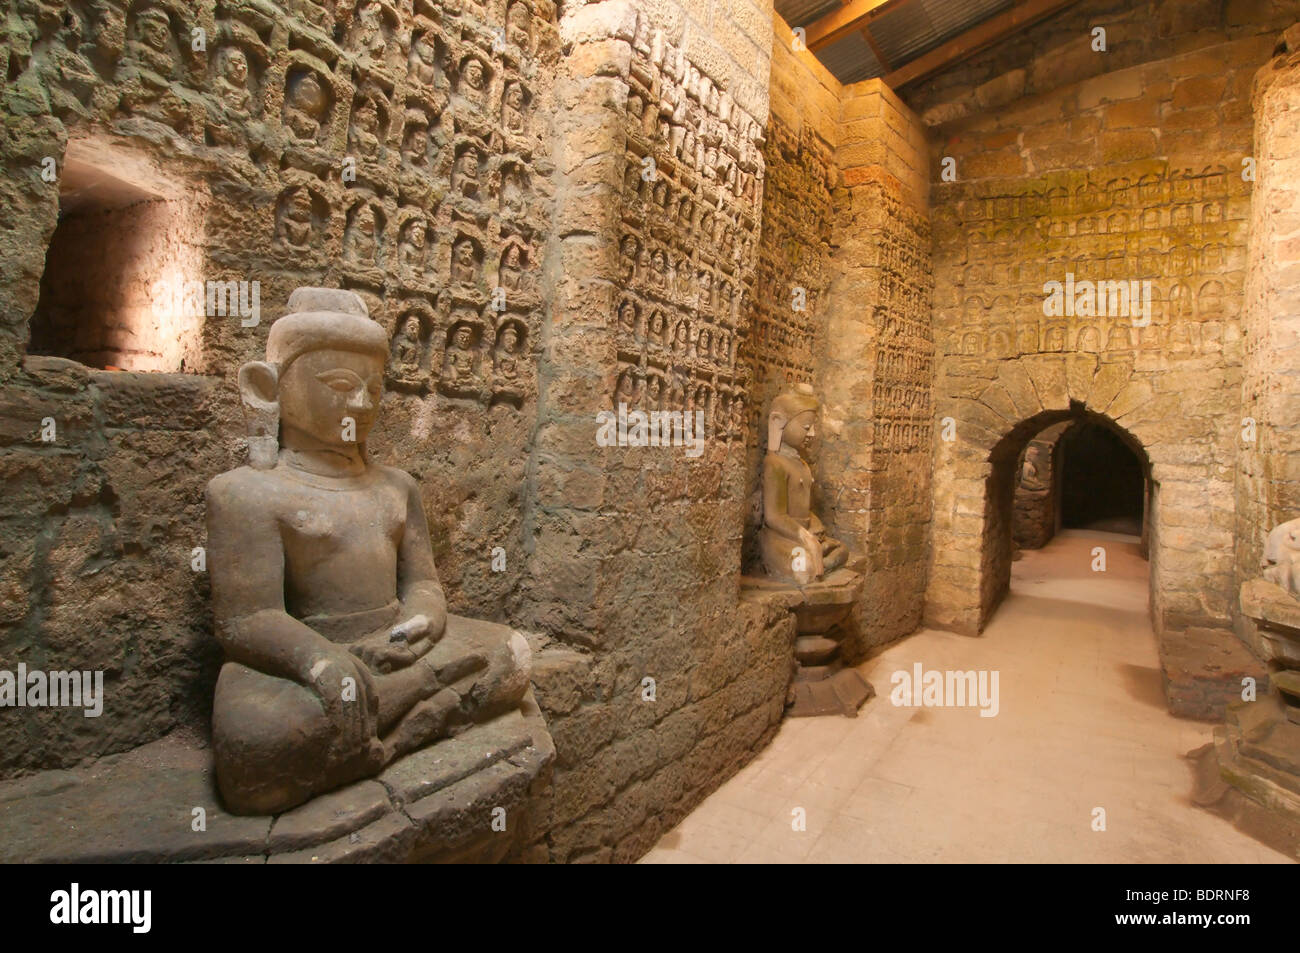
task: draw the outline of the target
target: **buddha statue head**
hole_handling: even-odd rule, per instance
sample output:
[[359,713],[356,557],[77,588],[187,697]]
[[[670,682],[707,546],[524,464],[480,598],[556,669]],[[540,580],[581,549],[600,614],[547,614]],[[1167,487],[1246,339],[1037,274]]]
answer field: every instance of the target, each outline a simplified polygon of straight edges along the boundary
[[266,347],[266,360],[246,363],[237,375],[248,428],[250,465],[257,470],[274,468],[281,446],[320,451],[336,450],[350,455],[358,451],[364,461],[367,436],[376,418],[382,390],[382,375],[388,352],[388,336],[382,327],[370,318],[364,301],[353,291],[299,287],[289,298],[287,313],[271,325]]
[[820,408],[820,404],[808,384],[800,384],[792,391],[786,392],[775,398],[770,408],[768,424],[768,452],[777,453],[784,446],[807,462],[811,463],[815,453],[817,433],[817,420]]

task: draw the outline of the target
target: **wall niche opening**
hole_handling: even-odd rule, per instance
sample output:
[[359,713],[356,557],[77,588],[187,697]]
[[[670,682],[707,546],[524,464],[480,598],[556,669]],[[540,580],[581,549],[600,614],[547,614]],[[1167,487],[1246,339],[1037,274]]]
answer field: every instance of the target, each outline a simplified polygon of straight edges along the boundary
[[59,219],[49,245],[37,305],[30,322],[28,354],[63,357],[98,369],[163,372],[191,371],[197,366],[203,301],[186,296],[202,275],[202,253],[198,240],[203,226],[200,205],[185,189],[156,170],[145,157],[119,146],[90,140],[71,140],[59,176]]

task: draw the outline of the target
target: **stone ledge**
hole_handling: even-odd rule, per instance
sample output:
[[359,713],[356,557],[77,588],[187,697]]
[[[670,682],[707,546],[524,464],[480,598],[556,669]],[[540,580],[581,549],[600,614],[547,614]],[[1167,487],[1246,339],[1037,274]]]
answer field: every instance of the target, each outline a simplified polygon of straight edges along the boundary
[[1159,642],[1163,686],[1170,711],[1177,716],[1216,722],[1222,718],[1227,705],[1240,699],[1243,677],[1255,678],[1257,693],[1267,692],[1268,678],[1266,667],[1231,630],[1193,627],[1182,631],[1164,633]]
[[[50,771],[0,784],[0,861],[36,863],[212,862],[263,863],[396,862],[414,860],[500,860],[515,844],[530,797],[547,782],[556,751],[530,689],[520,709],[399,759],[377,778],[359,781],[275,817],[241,817],[226,812],[217,796],[210,751],[173,735],[123,754],[103,758],[82,769]],[[497,806],[506,810],[506,832],[492,831],[492,811]],[[195,808],[201,808],[205,830],[194,830]]]

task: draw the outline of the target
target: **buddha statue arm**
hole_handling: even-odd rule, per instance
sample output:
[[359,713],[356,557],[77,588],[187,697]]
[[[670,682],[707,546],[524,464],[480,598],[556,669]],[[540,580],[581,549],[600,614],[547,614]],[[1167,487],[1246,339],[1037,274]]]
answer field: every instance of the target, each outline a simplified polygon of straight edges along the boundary
[[437,576],[427,522],[416,481],[407,474],[402,474],[407,486],[407,503],[406,524],[399,553],[398,566],[398,595],[403,605],[406,619],[421,613],[428,619],[428,626],[425,635],[431,643],[438,641],[445,629],[447,613],[445,595]]

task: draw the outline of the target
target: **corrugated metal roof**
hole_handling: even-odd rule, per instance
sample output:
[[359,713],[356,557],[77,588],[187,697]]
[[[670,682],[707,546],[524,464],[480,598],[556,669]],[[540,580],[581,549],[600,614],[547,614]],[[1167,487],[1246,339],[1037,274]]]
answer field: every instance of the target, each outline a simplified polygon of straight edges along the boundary
[[885,74],[884,70],[860,31],[855,31],[815,52],[825,67],[843,83],[857,82]]
[[[886,8],[870,20],[871,35],[881,53],[888,61],[888,67],[881,63],[860,30],[855,30],[814,53],[841,83],[856,82],[895,70],[990,17],[1011,7],[1016,0],[908,0]],[[776,0],[775,9],[792,27],[807,26],[841,6],[841,0]]]
[[776,5],[777,11],[790,27],[805,26],[841,6],[841,0],[780,0]]

